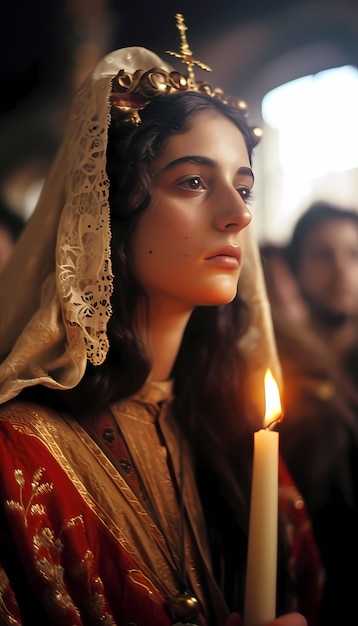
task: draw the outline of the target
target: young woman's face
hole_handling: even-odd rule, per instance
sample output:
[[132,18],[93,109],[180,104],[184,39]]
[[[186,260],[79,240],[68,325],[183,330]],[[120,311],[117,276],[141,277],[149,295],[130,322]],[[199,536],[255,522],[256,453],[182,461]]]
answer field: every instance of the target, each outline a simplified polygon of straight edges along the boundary
[[154,165],[154,190],[150,204],[138,223],[133,242],[134,270],[151,303],[160,306],[170,306],[172,310],[189,310],[198,305],[218,305],[228,303],[235,297],[241,268],[244,244],[244,229],[252,219],[247,204],[253,184],[253,176],[244,139],[241,133],[231,121],[216,111],[205,111],[195,116],[190,130],[168,139],[161,155]]

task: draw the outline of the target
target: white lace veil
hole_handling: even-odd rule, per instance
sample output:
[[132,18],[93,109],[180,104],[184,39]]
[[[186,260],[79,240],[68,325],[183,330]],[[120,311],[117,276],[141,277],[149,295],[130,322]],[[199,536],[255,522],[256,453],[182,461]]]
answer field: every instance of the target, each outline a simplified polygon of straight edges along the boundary
[[[0,277],[0,353],[2,360],[0,367],[0,401],[4,402],[16,396],[23,388],[40,383],[49,387],[63,389],[72,388],[82,379],[88,359],[97,366],[104,361],[108,348],[106,329],[111,312],[112,273],[110,254],[110,233],[107,177],[105,168],[108,126],[110,113],[109,96],[112,79],[121,68],[133,72],[139,68],[146,70],[158,66],[170,72],[171,67],[150,51],[138,46],[115,51],[104,58],[79,89],[72,106],[65,135],[36,207],[8,263]],[[251,310],[252,323],[241,343],[241,348],[246,353],[248,365],[252,371],[253,393],[257,384],[262,384],[264,370],[269,366],[279,380],[280,373],[273,336],[270,314],[257,246],[251,232],[239,287]]]

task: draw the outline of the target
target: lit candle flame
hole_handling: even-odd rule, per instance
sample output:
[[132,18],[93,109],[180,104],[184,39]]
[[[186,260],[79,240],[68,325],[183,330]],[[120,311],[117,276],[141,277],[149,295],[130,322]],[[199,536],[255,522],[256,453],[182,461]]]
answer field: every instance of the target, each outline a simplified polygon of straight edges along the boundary
[[265,391],[265,406],[266,404],[264,423],[265,428],[269,428],[273,424],[281,420],[282,416],[282,412],[280,396],[278,386],[275,379],[272,374],[271,370],[267,368],[265,375],[264,383]]

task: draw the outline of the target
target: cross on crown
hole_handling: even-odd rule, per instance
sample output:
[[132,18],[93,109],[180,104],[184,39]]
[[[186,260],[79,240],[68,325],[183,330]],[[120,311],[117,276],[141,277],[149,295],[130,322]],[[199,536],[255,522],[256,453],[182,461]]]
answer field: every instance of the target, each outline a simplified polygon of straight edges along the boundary
[[176,25],[180,33],[181,43],[180,49],[180,53],[172,51],[167,51],[167,53],[181,60],[187,66],[188,70],[188,82],[192,88],[195,88],[195,83],[194,66],[200,67],[202,69],[206,71],[213,71],[210,67],[200,61],[193,58],[191,49],[190,49],[187,41],[186,32],[188,29],[185,24],[183,15],[179,13],[175,15],[176,19]]

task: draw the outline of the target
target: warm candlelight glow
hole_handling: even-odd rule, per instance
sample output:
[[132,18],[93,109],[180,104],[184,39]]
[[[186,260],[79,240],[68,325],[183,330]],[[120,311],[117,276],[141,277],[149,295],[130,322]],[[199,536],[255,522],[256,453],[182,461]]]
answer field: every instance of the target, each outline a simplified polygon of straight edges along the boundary
[[244,614],[244,626],[261,626],[265,623],[275,618],[276,612],[277,554],[278,518],[278,469],[279,447],[279,433],[269,428],[281,419],[281,404],[278,386],[269,368],[265,375],[264,382],[266,406],[264,427],[254,433],[254,448],[250,514]]
[[264,425],[266,429],[272,424],[276,422],[281,420],[282,414],[281,403],[279,391],[275,378],[274,378],[270,369],[267,369],[265,375],[264,381],[265,395],[265,401],[266,407],[265,412]]

